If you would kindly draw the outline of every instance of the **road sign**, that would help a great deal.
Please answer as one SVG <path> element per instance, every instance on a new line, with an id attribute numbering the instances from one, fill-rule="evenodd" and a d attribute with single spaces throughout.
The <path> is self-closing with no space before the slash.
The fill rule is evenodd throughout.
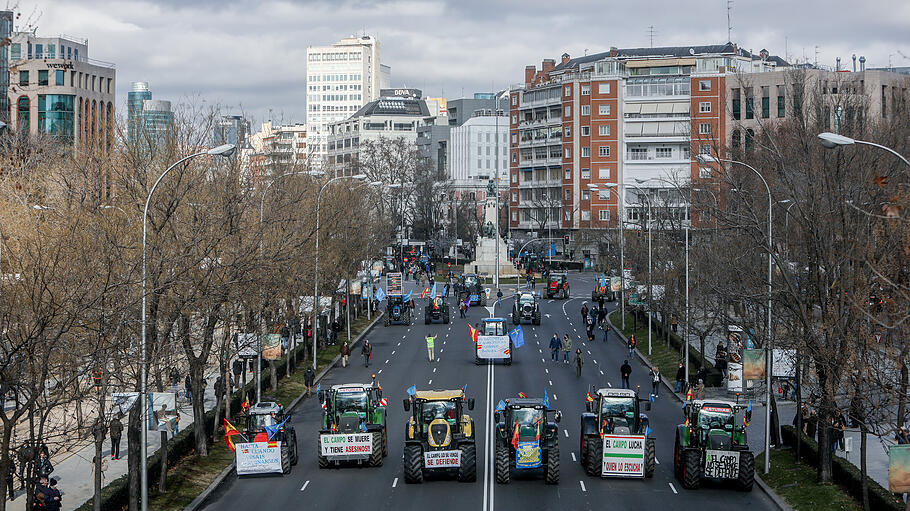
<path id="1" fill-rule="evenodd" d="M 402 272 L 391 272 L 387 274 L 387 279 L 386 294 L 391 295 L 402 295 Z"/>

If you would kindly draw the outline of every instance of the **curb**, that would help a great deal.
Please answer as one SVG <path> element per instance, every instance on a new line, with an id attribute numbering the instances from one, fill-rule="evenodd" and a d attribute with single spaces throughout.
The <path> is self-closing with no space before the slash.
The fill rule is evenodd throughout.
<path id="1" fill-rule="evenodd" d="M 793 511 L 793 508 L 786 503 L 786 501 L 765 483 L 756 472 L 754 479 L 758 486 L 772 501 L 781 511 Z"/>
<path id="2" fill-rule="evenodd" d="M 196 511 L 202 508 L 212 493 L 220 487 L 225 481 L 235 470 L 235 462 L 233 462 L 219 473 L 219 474 L 206 489 L 201 492 L 194 500 L 183 509 L 183 511 Z M 351 343 L 352 348 L 365 337 L 384 316 L 384 312 L 378 312 L 374 319 Z M 341 357 L 339 353 L 321 372 L 314 377 L 314 383 L 318 382 L 340 361 Z M 302 393 L 290 403 L 287 408 L 289 412 L 295 408 L 303 398 L 304 393 Z"/>
<path id="3" fill-rule="evenodd" d="M 661 372 L 661 381 L 667 388 L 671 395 L 680 402 L 683 402 L 683 398 L 675 392 L 675 386 L 665 377 L 663 372 Z M 606 319 L 607 322 L 611 328 L 617 335 L 620 338 L 628 345 L 628 339 L 612 322 L 610 318 L 610 314 L 607 314 Z M 653 366 L 647 357 L 642 354 L 640 350 L 636 348 L 635 353 L 641 362 L 645 364 L 649 368 L 653 367 Z"/>

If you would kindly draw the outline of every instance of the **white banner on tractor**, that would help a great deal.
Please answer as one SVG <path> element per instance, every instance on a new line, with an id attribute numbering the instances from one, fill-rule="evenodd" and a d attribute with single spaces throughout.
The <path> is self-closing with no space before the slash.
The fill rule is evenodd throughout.
<path id="1" fill-rule="evenodd" d="M 368 455 L 372 453 L 372 440 L 373 436 L 370 432 L 363 434 L 326 434 L 320 435 L 321 455 L 327 457 L 336 456 L 359 455 Z"/>
<path id="2" fill-rule="evenodd" d="M 272 473 L 282 473 L 281 454 L 281 442 L 251 442 L 249 443 L 240 443 L 235 446 L 236 471 L 238 475 Z"/>
<path id="3" fill-rule="evenodd" d="M 461 450 L 447 450 L 445 451 L 428 451 L 424 453 L 425 468 L 458 468 L 461 464 Z"/>
<path id="4" fill-rule="evenodd" d="M 477 339 L 477 357 L 483 359 L 495 359 L 508 358 L 510 355 L 510 344 L 508 336 L 492 336 L 480 335 Z"/>
<path id="5" fill-rule="evenodd" d="M 739 461 L 740 457 L 738 451 L 730 451 L 712 450 L 708 449 L 706 452 L 704 476 L 708 478 L 725 479 L 734 479 L 738 478 Z"/>
<path id="6" fill-rule="evenodd" d="M 602 475 L 616 477 L 644 477 L 644 459 L 646 444 L 646 437 L 642 435 L 603 435 L 603 444 Z"/>

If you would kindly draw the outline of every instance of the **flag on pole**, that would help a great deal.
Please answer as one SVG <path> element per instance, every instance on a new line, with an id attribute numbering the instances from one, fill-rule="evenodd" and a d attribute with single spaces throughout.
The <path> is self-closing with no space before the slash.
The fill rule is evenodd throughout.
<path id="1" fill-rule="evenodd" d="M 239 435 L 245 442 L 245 438 L 225 417 L 224 422 L 224 428 L 225 432 L 224 439 L 227 446 L 233 453 L 236 449 L 235 444 L 233 437 Z"/>
<path id="2" fill-rule="evenodd" d="M 496 411 L 504 411 L 506 406 L 504 401 L 500 399 L 496 407 Z"/>
<path id="3" fill-rule="evenodd" d="M 380 302 L 383 301 L 386 295 L 382 288 L 377 286 L 377 290 L 375 294 L 375 299 Z"/>
<path id="4" fill-rule="evenodd" d="M 475 344 L 477 343 L 478 334 L 479 334 L 478 330 L 469 324 L 468 323 L 470 337 Z"/>
<path id="5" fill-rule="evenodd" d="M 245 412 L 247 412 L 249 410 L 250 406 L 249 402 L 249 398 L 247 397 L 241 404 L 241 409 Z"/>
<path id="6" fill-rule="evenodd" d="M 289 417 L 285 419 L 285 420 L 278 424 L 269 426 L 265 426 L 265 430 L 268 436 L 268 440 L 271 441 L 272 437 L 280 430 L 289 419 Z"/>
<path id="7" fill-rule="evenodd" d="M 517 447 L 519 436 L 519 424 L 517 418 L 514 426 L 514 430 L 512 439 L 511 443 L 514 449 L 517 449 Z"/>
<path id="8" fill-rule="evenodd" d="M 525 393 L 521 392 L 519 392 L 518 395 L 518 397 L 523 398 L 527 398 L 527 395 Z"/>
<path id="9" fill-rule="evenodd" d="M 431 292 L 431 296 L 434 297 L 438 296 L 437 295 L 437 284 L 434 280 Z"/>
<path id="10" fill-rule="evenodd" d="M 517 348 L 524 346 L 524 340 L 523 331 L 520 324 L 518 325 L 508 334 L 513 343 L 514 347 Z"/>
<path id="11" fill-rule="evenodd" d="M 652 428 L 651 430 L 650 426 L 648 426 L 646 427 L 645 436 L 649 436 L 652 432 Z"/>
<path id="12" fill-rule="evenodd" d="M 317 394 L 319 392 L 321 387 L 321 383 L 317 383 L 315 391 L 316 391 Z"/>
<path id="13" fill-rule="evenodd" d="M 407 389 L 407 393 L 412 396 L 416 394 L 416 387 L 417 386 L 413 385 Z"/>
<path id="14" fill-rule="evenodd" d="M 548 409 L 550 408 L 550 403 L 547 390 L 545 389 L 543 401 L 543 405 Z"/>
<path id="15" fill-rule="evenodd" d="M 426 298 L 426 297 L 430 291 L 430 289 L 431 288 L 427 287 L 421 292 L 420 297 L 421 298 Z"/>
<path id="16" fill-rule="evenodd" d="M 587 392 L 586 397 L 587 398 L 585 398 L 587 402 L 594 402 L 595 400 L 593 396 L 592 396 L 590 392 Z"/>
<path id="17" fill-rule="evenodd" d="M 403 297 L 403 301 L 405 302 L 409 302 L 411 298 L 412 294 L 412 291 L 410 291 Z"/>

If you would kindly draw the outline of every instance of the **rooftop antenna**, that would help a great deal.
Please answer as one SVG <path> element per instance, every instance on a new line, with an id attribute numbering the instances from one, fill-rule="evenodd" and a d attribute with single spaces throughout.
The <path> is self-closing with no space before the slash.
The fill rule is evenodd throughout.
<path id="1" fill-rule="evenodd" d="M 728 42 L 732 42 L 732 16 L 733 0 L 727 0 L 726 7 L 727 5 L 727 22 L 728 38 Z"/>
<path id="2" fill-rule="evenodd" d="M 650 46 L 652 49 L 654 46 L 654 27 L 653 25 L 649 25 L 648 30 L 649 28 L 649 32 Z"/>
<path id="3" fill-rule="evenodd" d="M 815 60 L 814 64 L 817 69 L 818 66 L 819 45 L 815 45 Z"/>

